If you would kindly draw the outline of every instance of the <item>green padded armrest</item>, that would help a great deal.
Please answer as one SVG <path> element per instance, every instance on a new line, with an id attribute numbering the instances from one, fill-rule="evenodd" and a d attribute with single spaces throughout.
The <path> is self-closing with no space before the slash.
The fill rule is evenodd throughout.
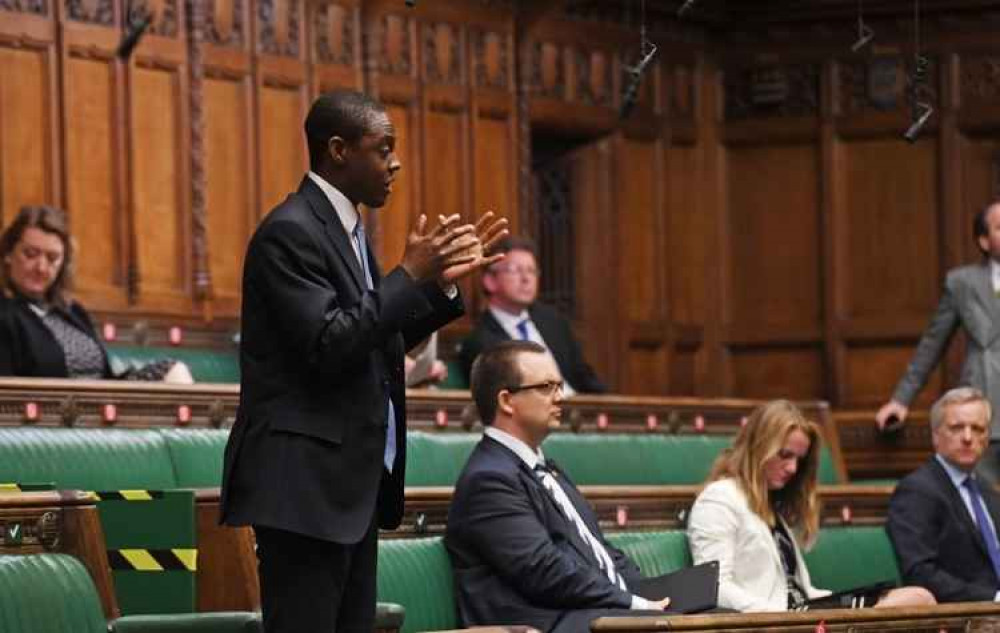
<path id="1" fill-rule="evenodd" d="M 378 602 L 376 606 L 375 627 L 380 630 L 398 630 L 402 628 L 405 618 L 405 608 L 401 605 L 393 603 L 382 602 Z"/>
<path id="2" fill-rule="evenodd" d="M 105 633 L 106 625 L 99 597 L 89 574 L 80 561 L 66 554 L 40 554 L 36 555 L 0 555 L 0 631 L 6 633 Z"/>
<path id="3" fill-rule="evenodd" d="M 213 612 L 207 613 L 164 615 L 148 615 L 126 616 L 109 622 L 109 633 L 256 633 L 264 631 L 260 615 L 253 612 Z"/>

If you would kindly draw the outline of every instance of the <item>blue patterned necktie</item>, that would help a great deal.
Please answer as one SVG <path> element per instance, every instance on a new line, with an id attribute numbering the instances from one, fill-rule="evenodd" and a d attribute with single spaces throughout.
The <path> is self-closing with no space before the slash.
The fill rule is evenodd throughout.
<path id="1" fill-rule="evenodd" d="M 519 335 L 520 339 L 525 341 L 530 340 L 528 329 L 528 325 L 529 319 L 525 318 L 520 321 L 516 324 L 516 329 Z"/>
<path id="2" fill-rule="evenodd" d="M 1000 548 L 995 531 L 991 527 L 985 512 L 978 484 L 973 477 L 969 475 L 962 484 L 968 491 L 973 508 L 975 519 L 985 544 L 990 559 L 998 579 L 1000 579 Z"/>
<path id="3" fill-rule="evenodd" d="M 383 460 L 386 470 L 391 473 L 396 454 L 396 420 L 394 406 L 390 396 L 388 402 L 388 416 L 386 432 L 386 442 Z M 370 290 L 374 289 L 373 278 L 370 271 L 365 231 L 360 217 L 353 232 L 353 236 L 356 241 L 367 288 Z"/>

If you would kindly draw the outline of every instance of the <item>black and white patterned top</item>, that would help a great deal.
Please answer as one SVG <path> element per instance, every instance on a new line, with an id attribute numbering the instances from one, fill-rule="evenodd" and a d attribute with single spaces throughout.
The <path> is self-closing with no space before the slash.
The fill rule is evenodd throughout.
<path id="1" fill-rule="evenodd" d="M 795 548 L 790 535 L 781 521 L 777 520 L 772 532 L 776 544 L 778 549 L 787 580 L 788 592 L 788 609 L 795 610 L 803 608 L 808 601 L 808 596 L 797 580 L 797 561 L 795 553 Z"/>
<path id="2" fill-rule="evenodd" d="M 69 378 L 86 379 L 99 379 L 103 377 L 105 360 L 103 352 L 98 342 L 76 327 L 57 310 L 53 309 L 46 310 L 32 303 L 31 308 L 40 318 L 53 335 L 64 352 Z"/>

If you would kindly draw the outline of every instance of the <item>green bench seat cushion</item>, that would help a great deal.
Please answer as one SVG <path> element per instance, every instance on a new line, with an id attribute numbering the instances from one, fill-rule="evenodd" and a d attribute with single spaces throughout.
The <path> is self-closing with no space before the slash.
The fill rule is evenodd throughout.
<path id="1" fill-rule="evenodd" d="M 692 561 L 685 530 L 664 530 L 662 531 L 609 533 L 605 536 L 611 544 L 620 549 L 639 566 L 642 577 L 654 577 L 670 573 L 691 565 Z"/>
<path id="2" fill-rule="evenodd" d="M 840 591 L 888 580 L 900 584 L 901 579 L 892 545 L 882 526 L 858 526 L 823 529 L 812 549 L 804 555 L 814 586 L 835 591 Z"/>
<path id="3" fill-rule="evenodd" d="M 238 351 L 235 347 L 230 350 L 180 347 L 161 347 L 112 344 L 107 347 L 113 370 L 121 364 L 145 363 L 166 358 L 182 361 L 187 364 L 196 382 L 213 383 L 239 383 L 240 377 Z"/>
<path id="4" fill-rule="evenodd" d="M 0 556 L 0 632 L 9 633 L 106 633 L 107 628 L 99 598 L 87 570 L 77 559 L 64 554 L 45 554 L 29 556 Z"/>
<path id="5" fill-rule="evenodd" d="M 58 489 L 100 490 L 145 489 L 162 490 L 176 487 L 173 467 L 166 443 L 157 430 L 93 429 L 77 429 L 13 427 L 0 429 L 0 482 L 53 483 Z"/>

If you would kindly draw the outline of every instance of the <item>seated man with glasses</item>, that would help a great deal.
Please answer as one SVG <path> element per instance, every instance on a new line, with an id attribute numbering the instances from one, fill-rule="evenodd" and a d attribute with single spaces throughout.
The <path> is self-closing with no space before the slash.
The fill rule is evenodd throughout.
<path id="1" fill-rule="evenodd" d="M 890 501 L 886 528 L 895 549 L 904 583 L 921 586 L 929 590 L 939 602 L 982 601 L 1000 601 L 1000 545 L 996 528 L 1000 523 L 1000 499 L 989 484 L 981 481 L 975 470 L 989 441 L 991 403 L 976 388 L 964 387 L 948 391 L 932 407 L 930 417 L 934 455 L 923 466 L 900 481 Z"/>
<path id="2" fill-rule="evenodd" d="M 472 364 L 480 353 L 505 340 L 528 340 L 542 345 L 555 362 L 564 382 L 564 396 L 570 396 L 576 393 L 602 393 L 608 390 L 585 360 L 579 343 L 573 334 L 570 321 L 553 308 L 537 301 L 539 289 L 539 272 L 534 244 L 526 238 L 507 238 L 496 245 L 495 252 L 507 254 L 502 261 L 484 270 L 482 282 L 489 304 L 469 336 L 462 344 L 460 354 L 461 367 L 465 378 L 469 380 Z"/>
<path id="3" fill-rule="evenodd" d="M 670 598 L 653 603 L 635 594 L 640 576 L 638 566 L 605 540 L 594 513 L 570 479 L 543 455 L 540 444 L 560 421 L 563 383 L 558 371 L 544 347 L 529 341 L 505 341 L 484 352 L 473 366 L 471 391 L 486 431 L 458 479 L 449 513 L 445 541 L 454 573 L 458 610 L 463 626 L 527 624 L 547 633 L 581 633 L 589 631 L 589 621 L 602 616 L 662 613 Z"/>

